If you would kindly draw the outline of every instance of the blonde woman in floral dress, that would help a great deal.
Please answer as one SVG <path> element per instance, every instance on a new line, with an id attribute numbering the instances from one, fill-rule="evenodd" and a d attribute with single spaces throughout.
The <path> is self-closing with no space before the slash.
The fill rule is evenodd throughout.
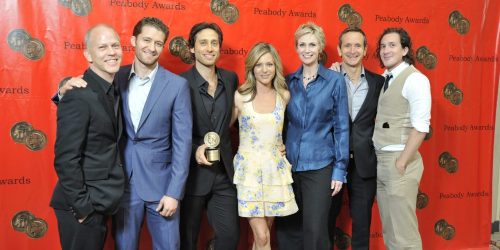
<path id="1" fill-rule="evenodd" d="M 292 187 L 291 166 L 282 154 L 283 143 L 282 138 L 282 130 L 284 122 L 284 111 L 290 97 L 282 72 L 282 65 L 279 57 L 274 47 L 267 43 L 257 43 L 251 50 L 245 62 L 246 81 L 235 94 L 235 102 L 232 121 L 238 119 L 240 143 L 234 162 L 235 173 L 234 182 L 237 188 L 238 198 L 238 209 L 240 217 L 247 217 L 253 232 L 254 240 L 253 249 L 257 250 L 264 249 L 271 249 L 270 238 L 270 230 L 275 216 L 286 216 L 297 212 L 298 208 L 295 201 Z"/>

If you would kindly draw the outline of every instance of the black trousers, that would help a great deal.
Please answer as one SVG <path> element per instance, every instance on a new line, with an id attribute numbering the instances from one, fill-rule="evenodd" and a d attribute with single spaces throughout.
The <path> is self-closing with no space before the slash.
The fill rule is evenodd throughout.
<path id="1" fill-rule="evenodd" d="M 348 189 L 350 214 L 352 219 L 352 227 L 351 248 L 354 250 L 369 250 L 370 229 L 372 213 L 372 208 L 376 192 L 376 177 L 368 178 L 363 178 L 358 174 L 354 160 L 355 159 L 350 159 L 347 178 L 347 184 L 343 185 Z M 332 198 L 332 202 L 329 221 L 329 232 L 331 241 L 333 242 L 336 224 L 336 219 L 342 207 L 342 198 L 344 191 L 343 189 L 340 193 Z"/>
<path id="2" fill-rule="evenodd" d="M 331 200 L 331 183 L 332 167 L 328 166 L 318 170 L 298 172 L 293 172 L 293 185 L 296 201 L 299 207 L 299 211 L 292 215 L 284 217 L 275 217 L 277 242 L 280 250 L 331 250 L 332 248 L 328 234 L 328 219 Z"/>
<path id="3" fill-rule="evenodd" d="M 90 215 L 80 224 L 71 211 L 66 210 L 54 209 L 58 224 L 59 233 L 61 246 L 63 250 L 88 250 L 90 249 L 94 250 L 103 249 L 107 231 L 106 224 L 108 216 L 95 212 Z"/>
<path id="4" fill-rule="evenodd" d="M 198 249 L 197 244 L 202 216 L 202 211 L 206 208 L 208 221 L 214 230 L 215 235 L 214 242 L 214 246 L 215 250 L 228 250 L 237 249 L 239 238 L 239 221 L 236 192 L 236 188 L 225 173 L 218 173 L 216 177 L 210 193 L 206 195 L 202 196 L 185 195 L 181 203 L 181 219 L 180 224 L 181 250 L 194 250 Z"/>

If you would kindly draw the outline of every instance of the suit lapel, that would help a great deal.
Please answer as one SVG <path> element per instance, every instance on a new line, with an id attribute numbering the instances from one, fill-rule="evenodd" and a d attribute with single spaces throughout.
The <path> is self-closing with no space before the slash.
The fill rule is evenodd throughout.
<path id="1" fill-rule="evenodd" d="M 191 79 L 193 79 L 188 82 L 193 85 L 192 88 L 194 93 L 193 93 L 192 97 L 195 104 L 193 107 L 201 107 L 196 110 L 196 112 L 199 112 L 200 116 L 195 116 L 200 119 L 200 123 L 198 124 L 203 124 L 207 126 L 209 131 L 214 131 L 214 127 L 212 123 L 205 107 L 202 99 L 202 95 L 200 89 L 200 85 L 198 84 L 197 77 L 201 77 L 197 71 L 197 70 L 194 66 L 191 71 Z"/>
<path id="2" fill-rule="evenodd" d="M 118 84 L 119 84 L 121 99 L 122 97 L 122 113 L 126 122 L 125 121 L 124 125 L 129 124 L 133 124 L 131 120 L 129 105 L 129 85 L 130 83 L 128 79 L 131 70 L 131 66 L 130 68 L 126 70 L 124 74 L 120 76 Z M 130 132 L 134 133 L 134 129 L 130 129 L 132 130 L 130 131 L 127 130 L 129 134 Z"/>
<path id="3" fill-rule="evenodd" d="M 159 67 L 147 98 L 143 110 L 140 121 L 138 126 L 137 131 L 139 131 L 143 124 L 150 114 L 155 104 L 168 84 L 168 79 L 166 79 L 165 75 L 165 71 L 160 67 Z"/>

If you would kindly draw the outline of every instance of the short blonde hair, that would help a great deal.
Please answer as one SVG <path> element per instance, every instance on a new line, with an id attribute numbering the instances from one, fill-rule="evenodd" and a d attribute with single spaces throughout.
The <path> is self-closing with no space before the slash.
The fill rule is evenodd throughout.
<path id="1" fill-rule="evenodd" d="M 319 42 L 320 48 L 320 52 L 324 50 L 326 44 L 325 39 L 325 35 L 322 28 L 314 23 L 313 22 L 309 22 L 303 24 L 299 26 L 295 33 L 295 46 L 296 48 L 298 44 L 298 40 L 303 36 L 309 34 L 311 34 L 315 36 Z"/>

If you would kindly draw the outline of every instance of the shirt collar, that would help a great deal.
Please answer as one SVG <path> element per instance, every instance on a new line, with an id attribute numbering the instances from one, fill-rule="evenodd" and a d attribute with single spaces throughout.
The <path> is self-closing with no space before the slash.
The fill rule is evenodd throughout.
<path id="1" fill-rule="evenodd" d="M 340 72 L 345 78 L 349 79 L 349 77 L 345 71 L 344 71 L 342 66 Z M 364 66 L 361 66 L 361 78 L 365 78 L 365 71 Z"/>
<path id="2" fill-rule="evenodd" d="M 328 71 L 322 64 L 319 64 L 318 68 L 317 77 L 321 77 L 324 79 L 328 78 L 327 77 Z M 301 79 L 302 79 L 303 65 L 301 65 L 301 66 L 292 76 L 292 78 Z"/>
<path id="3" fill-rule="evenodd" d="M 108 94 L 108 91 L 113 88 L 113 84 L 105 80 L 98 75 L 90 68 L 87 69 L 86 73 L 95 80 L 105 93 Z"/>
<path id="4" fill-rule="evenodd" d="M 409 63 L 403 61 L 403 62 L 390 71 L 386 69 L 384 72 L 384 77 L 385 77 L 390 74 L 393 76 L 393 80 L 394 79 L 404 70 L 411 65 L 407 64 Z"/>
<path id="5" fill-rule="evenodd" d="M 193 66 L 194 77 L 196 84 L 198 87 L 202 87 L 207 81 L 203 78 L 196 68 L 197 67 Z M 216 72 L 218 81 L 218 84 L 223 84 L 224 82 L 224 80 L 222 76 L 221 75 L 220 71 L 215 67 Z"/>
<path id="6" fill-rule="evenodd" d="M 159 67 L 159 63 L 157 62 L 155 67 L 145 78 L 145 79 L 149 78 L 151 80 L 153 79 L 157 72 Z M 137 76 L 134 69 L 135 62 L 133 62 L 131 68 L 131 70 L 129 74 L 128 78 L 129 82 L 131 78 L 135 76 Z"/>

